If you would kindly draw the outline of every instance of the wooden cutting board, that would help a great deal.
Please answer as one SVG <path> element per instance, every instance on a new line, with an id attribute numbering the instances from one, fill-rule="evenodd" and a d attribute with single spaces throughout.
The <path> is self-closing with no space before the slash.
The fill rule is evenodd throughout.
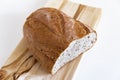
<path id="1" fill-rule="evenodd" d="M 32 53 L 30 53 L 26 46 L 26 42 L 24 38 L 23 38 L 14 51 L 11 55 L 7 60 L 3 66 L 0 71 L 0 80 L 72 80 L 72 78 L 77 67 L 79 63 L 82 56 L 82 54 L 78 57 L 72 61 L 67 64 L 59 70 L 56 74 L 52 75 L 44 71 L 41 67 L 40 63 L 39 63 L 33 58 Z M 101 9 L 99 8 L 92 7 L 84 5 L 71 2 L 67 0 L 49 0 L 44 7 L 51 7 L 56 8 L 64 12 L 68 15 L 78 20 L 79 20 L 85 24 L 93 28 L 95 27 L 99 20 L 101 15 Z"/>

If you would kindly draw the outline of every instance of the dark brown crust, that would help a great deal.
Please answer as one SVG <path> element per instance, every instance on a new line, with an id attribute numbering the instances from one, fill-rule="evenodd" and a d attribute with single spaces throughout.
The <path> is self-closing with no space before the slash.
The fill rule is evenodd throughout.
<path id="1" fill-rule="evenodd" d="M 40 55 L 40 51 L 34 48 L 35 49 L 31 48 L 33 49 L 28 48 L 32 51 L 31 52 L 35 53 L 33 56 L 39 61 L 43 69 L 50 73 L 51 73 L 52 68 L 55 62 L 56 61 L 54 61 L 50 58 L 44 54 L 41 53 Z M 39 54 L 39 58 L 38 56 Z M 44 64 L 44 65 L 43 66 L 43 64 Z"/>
<path id="2" fill-rule="evenodd" d="M 26 22 L 24 26 L 24 36 L 28 42 L 28 47 L 33 53 L 33 54 L 35 57 L 41 64 L 43 66 L 50 72 L 57 58 L 58 58 L 62 51 L 63 51 L 68 47 L 69 43 L 76 39 L 81 38 L 90 33 L 91 32 L 95 31 L 89 27 L 88 27 L 82 23 L 67 16 L 67 15 L 60 11 L 56 9 L 50 8 L 42 8 L 40 9 L 39 9 L 33 13 L 28 17 Z"/>

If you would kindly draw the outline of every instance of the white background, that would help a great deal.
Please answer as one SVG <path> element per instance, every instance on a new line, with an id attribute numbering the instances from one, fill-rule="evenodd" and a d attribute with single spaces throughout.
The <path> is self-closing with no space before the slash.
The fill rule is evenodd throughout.
<path id="1" fill-rule="evenodd" d="M 116 0 L 75 0 L 73 1 L 93 6 L 94 6 L 102 8 L 102 16 L 100 21 L 97 27 L 98 39 L 98 40 L 94 47 L 85 53 L 80 63 L 74 76 L 73 80 L 120 80 L 120 1 Z M 44 5 L 46 2 L 46 0 L 0 0 L 0 68 L 4 63 L 6 59 L 7 59 L 15 48 L 21 39 L 23 37 L 22 32 L 23 25 L 27 16 L 32 12 Z"/>

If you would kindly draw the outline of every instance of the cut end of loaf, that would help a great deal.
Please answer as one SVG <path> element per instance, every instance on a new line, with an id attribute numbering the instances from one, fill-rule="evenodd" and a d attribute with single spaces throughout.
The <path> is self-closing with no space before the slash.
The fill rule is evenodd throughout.
<path id="1" fill-rule="evenodd" d="M 96 41 L 97 37 L 96 33 L 95 32 L 91 32 L 93 33 L 90 33 L 84 37 L 76 40 L 72 41 L 68 47 L 64 50 L 56 61 L 56 62 L 53 67 L 52 70 L 52 72 L 50 73 L 54 74 L 64 65 L 78 56 L 82 53 L 86 51 L 92 47 Z"/>

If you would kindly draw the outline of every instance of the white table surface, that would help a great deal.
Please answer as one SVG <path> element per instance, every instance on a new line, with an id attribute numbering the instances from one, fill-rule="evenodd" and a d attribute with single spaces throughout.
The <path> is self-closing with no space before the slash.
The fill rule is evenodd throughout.
<path id="1" fill-rule="evenodd" d="M 97 26 L 98 40 L 94 47 L 85 53 L 75 73 L 73 80 L 120 80 L 120 1 L 116 0 L 73 0 L 73 1 L 85 4 L 92 6 L 101 7 L 102 9 L 103 10 L 101 19 L 99 25 Z M 10 55 L 17 45 L 23 36 L 22 31 L 23 25 L 27 16 L 32 12 L 39 8 L 45 4 L 46 0 L 0 0 L 0 67 L 3 65 L 6 60 Z"/>

